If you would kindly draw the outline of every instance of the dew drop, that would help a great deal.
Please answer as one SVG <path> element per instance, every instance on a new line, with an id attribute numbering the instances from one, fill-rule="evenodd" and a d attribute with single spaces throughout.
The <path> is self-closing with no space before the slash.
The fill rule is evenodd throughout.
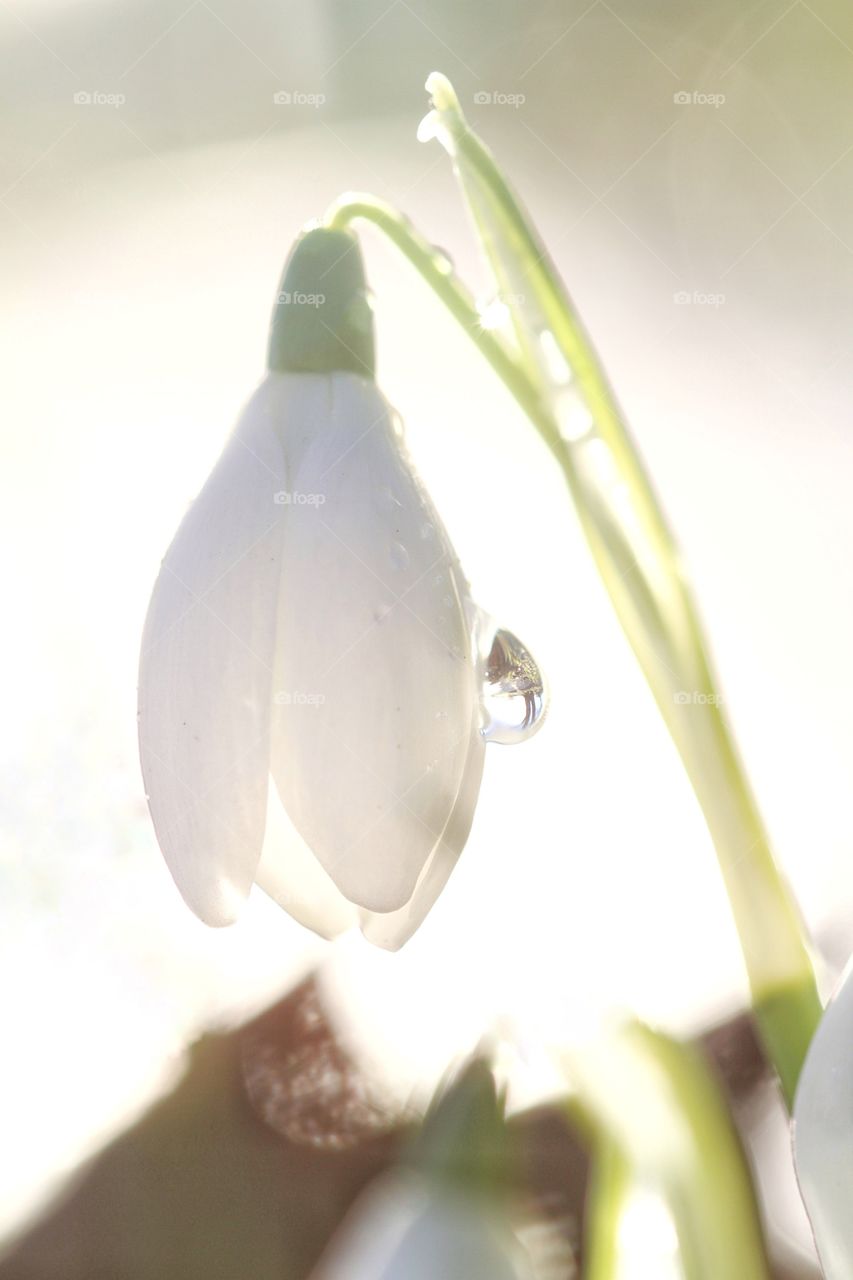
<path id="1" fill-rule="evenodd" d="M 594 420 L 592 414 L 575 388 L 568 388 L 559 392 L 555 398 L 554 407 L 559 431 L 563 440 L 570 444 L 578 442 L 590 433 L 594 425 Z"/>
<path id="2" fill-rule="evenodd" d="M 421 538 L 426 541 L 434 538 L 435 534 L 435 529 L 432 523 L 427 521 L 422 524 L 420 531 Z"/>
<path id="3" fill-rule="evenodd" d="M 397 439 L 402 441 L 404 437 L 405 431 L 403 420 L 400 414 L 395 409 L 391 416 L 391 427 L 394 435 Z"/>
<path id="4" fill-rule="evenodd" d="M 391 544 L 390 553 L 391 565 L 398 570 L 404 570 L 409 566 L 410 560 L 409 552 L 401 541 L 393 541 Z"/>
<path id="5" fill-rule="evenodd" d="M 436 248 L 433 253 L 431 260 L 433 266 L 442 274 L 447 275 L 451 275 L 454 270 L 454 264 L 452 259 L 448 253 L 442 249 Z"/>
<path id="6" fill-rule="evenodd" d="M 373 615 L 375 622 L 380 623 L 388 616 L 393 606 L 390 604 L 384 602 L 377 605 L 374 609 Z"/>
<path id="7" fill-rule="evenodd" d="M 620 475 L 615 456 L 609 444 L 600 438 L 596 437 L 584 443 L 578 458 L 584 470 L 590 475 L 597 488 L 612 496 L 620 485 Z"/>
<path id="8" fill-rule="evenodd" d="M 386 510 L 394 513 L 402 508 L 402 503 L 397 497 L 389 485 L 382 485 L 379 490 L 378 495 L 378 501 L 380 506 Z"/>
<path id="9" fill-rule="evenodd" d="M 483 677 L 482 696 L 485 718 L 482 734 L 489 741 L 509 745 L 525 740 L 533 735 L 543 721 L 547 706 L 547 699 L 544 679 L 532 655 L 513 633 L 501 628 L 493 632 L 490 647 L 483 663 Z"/>
<path id="10" fill-rule="evenodd" d="M 572 370 L 565 358 L 555 336 L 551 330 L 544 330 L 538 334 L 541 355 L 546 370 L 553 382 L 560 386 L 567 386 L 572 380 Z"/>
<path id="11" fill-rule="evenodd" d="M 511 319 L 509 309 L 504 301 L 499 297 L 478 300 L 477 305 L 481 325 L 484 329 L 491 330 L 497 329 L 507 325 Z"/>

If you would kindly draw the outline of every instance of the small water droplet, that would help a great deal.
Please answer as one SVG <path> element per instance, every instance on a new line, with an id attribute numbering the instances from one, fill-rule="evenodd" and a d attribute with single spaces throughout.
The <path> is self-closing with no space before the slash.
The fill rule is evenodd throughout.
<path id="1" fill-rule="evenodd" d="M 513 744 L 525 740 L 534 734 L 542 722 L 547 706 L 547 700 L 544 679 L 532 655 L 513 633 L 500 628 L 494 632 L 490 648 L 483 664 L 483 704 L 486 718 L 482 733 L 487 740 L 503 744 Z"/>
<path id="2" fill-rule="evenodd" d="M 432 265 L 442 274 L 449 275 L 453 273 L 454 269 L 454 264 L 452 259 L 447 252 L 440 248 L 436 248 L 431 259 Z"/>
<path id="3" fill-rule="evenodd" d="M 510 310 L 501 297 L 495 297 L 481 300 L 476 303 L 480 318 L 480 322 L 483 329 L 492 330 L 508 325 L 510 320 Z"/>
<path id="4" fill-rule="evenodd" d="M 390 604 L 384 602 L 377 605 L 374 609 L 374 619 L 377 623 L 381 623 L 388 615 L 391 611 L 393 606 Z"/>
<path id="5" fill-rule="evenodd" d="M 393 513 L 401 509 L 402 503 L 397 497 L 389 485 L 382 485 L 379 490 L 378 495 L 378 500 L 381 507 Z"/>
<path id="6" fill-rule="evenodd" d="M 578 461 L 583 468 L 592 478 L 597 488 L 611 495 L 621 484 L 621 477 L 614 453 L 609 444 L 599 437 L 594 437 L 582 445 L 578 455 Z"/>
<path id="7" fill-rule="evenodd" d="M 554 409 L 561 438 L 568 443 L 575 443 L 584 438 L 594 427 L 594 417 L 575 388 L 567 388 L 558 392 L 554 402 Z"/>
<path id="8" fill-rule="evenodd" d="M 539 344 L 543 362 L 546 370 L 553 382 L 560 386 L 567 386 L 572 380 L 573 374 L 570 366 L 565 358 L 554 334 L 547 328 L 538 334 Z"/>
<path id="9" fill-rule="evenodd" d="M 398 570 L 404 570 L 409 566 L 410 560 L 409 552 L 401 541 L 392 541 L 390 551 L 390 558 L 393 567 Z"/>
<path id="10" fill-rule="evenodd" d="M 435 535 L 435 528 L 431 522 L 424 522 L 421 527 L 420 531 L 420 535 L 423 540 L 431 540 Z"/>
<path id="11" fill-rule="evenodd" d="M 391 425 L 394 436 L 399 440 L 404 439 L 405 429 L 403 419 L 395 409 L 391 416 Z"/>

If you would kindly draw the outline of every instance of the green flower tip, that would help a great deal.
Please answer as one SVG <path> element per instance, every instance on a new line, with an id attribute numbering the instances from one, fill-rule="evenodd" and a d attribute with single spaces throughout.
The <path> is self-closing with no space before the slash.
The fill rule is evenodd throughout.
<path id="1" fill-rule="evenodd" d="M 375 368 L 374 328 L 362 257 L 358 243 L 352 232 L 315 226 L 303 232 L 294 245 L 285 265 L 272 315 L 268 351 L 268 366 L 271 371 L 329 373 L 339 371 L 351 371 L 373 378 Z"/>
<path id="2" fill-rule="evenodd" d="M 493 1188 L 501 1184 L 505 1175 L 506 1143 L 503 1096 L 497 1090 L 491 1067 L 482 1057 L 474 1057 L 432 1102 L 421 1129 L 408 1154 L 408 1164 L 443 1185 L 464 1186 L 470 1190 Z"/>

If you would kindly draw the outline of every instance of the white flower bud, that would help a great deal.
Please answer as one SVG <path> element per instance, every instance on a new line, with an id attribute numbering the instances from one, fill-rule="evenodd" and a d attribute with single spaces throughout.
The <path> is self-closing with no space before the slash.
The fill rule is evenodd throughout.
<path id="1" fill-rule="evenodd" d="M 393 413 L 372 380 L 372 335 L 358 249 L 344 232 L 315 231 L 296 245 L 279 292 L 270 345 L 270 371 L 247 406 L 229 442 L 164 558 L 145 623 L 139 679 L 139 749 L 150 809 L 162 851 L 185 900 L 207 924 L 233 922 L 254 881 L 304 924 L 328 937 L 358 923 L 371 940 L 391 948 L 401 945 L 418 926 L 445 883 L 469 834 L 479 789 L 486 737 L 509 742 L 530 735 L 544 708 L 541 678 L 528 652 L 510 633 L 485 630 L 443 526 L 405 452 Z M 293 298 L 323 299 L 295 317 Z"/>

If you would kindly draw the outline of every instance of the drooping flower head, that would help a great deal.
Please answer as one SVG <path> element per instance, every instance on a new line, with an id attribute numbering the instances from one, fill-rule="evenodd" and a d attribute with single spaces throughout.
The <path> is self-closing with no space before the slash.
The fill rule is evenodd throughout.
<path id="1" fill-rule="evenodd" d="M 163 854 L 187 904 L 211 926 L 231 923 L 255 881 L 303 924 L 329 937 L 357 923 L 379 945 L 397 948 L 417 928 L 444 885 L 468 836 L 478 795 L 487 736 L 503 742 L 528 735 L 542 716 L 543 682 L 529 654 L 508 631 L 496 633 L 474 606 L 448 536 L 407 455 L 396 416 L 375 385 L 372 317 L 358 244 L 348 233 L 314 228 L 299 238 L 285 268 L 273 313 L 266 375 L 244 410 L 217 464 L 177 531 L 154 587 L 143 636 L 139 689 L 140 754 L 151 814 Z"/>

